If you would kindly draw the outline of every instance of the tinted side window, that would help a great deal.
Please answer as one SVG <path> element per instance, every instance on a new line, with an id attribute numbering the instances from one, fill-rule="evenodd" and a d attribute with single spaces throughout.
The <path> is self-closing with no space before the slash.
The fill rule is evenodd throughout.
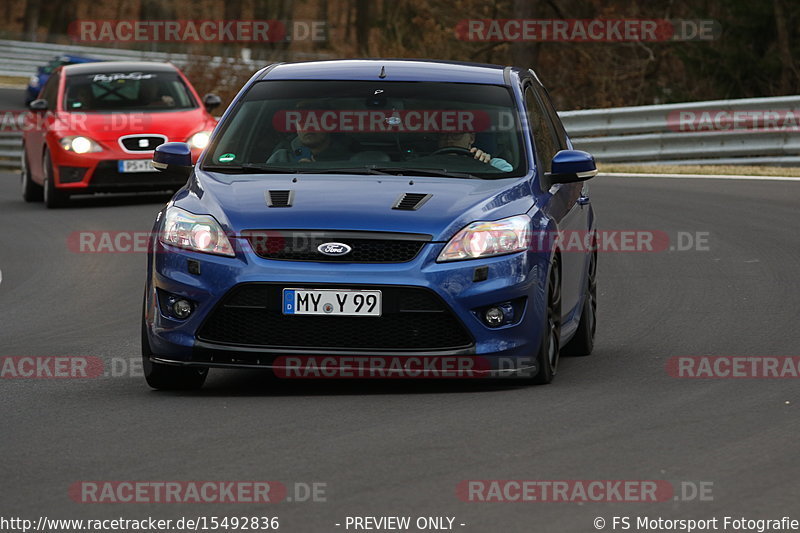
<path id="1" fill-rule="evenodd" d="M 539 164 L 545 172 L 551 171 L 551 161 L 556 152 L 558 152 L 560 148 L 551 126 L 549 118 L 541 107 L 532 90 L 529 85 L 525 92 L 525 98 L 526 112 L 532 133 Z"/>
<path id="2" fill-rule="evenodd" d="M 567 148 L 566 136 L 566 132 L 545 88 L 535 82 L 533 86 L 537 96 L 552 123 L 558 142 L 559 150 Z"/>
<path id="3" fill-rule="evenodd" d="M 53 111 L 56 107 L 56 103 L 58 95 L 58 85 L 60 76 L 54 75 L 49 77 L 48 81 L 45 84 L 41 94 L 41 98 L 46 99 L 48 104 L 48 110 Z"/>

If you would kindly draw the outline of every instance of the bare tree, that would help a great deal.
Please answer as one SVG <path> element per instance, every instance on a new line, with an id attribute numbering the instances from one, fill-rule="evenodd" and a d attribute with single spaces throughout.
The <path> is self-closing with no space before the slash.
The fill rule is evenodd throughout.
<path id="1" fill-rule="evenodd" d="M 538 43 L 522 41 L 523 42 L 514 42 L 511 46 L 511 61 L 513 64 L 527 67 L 533 67 L 538 61 Z M 520 19 L 530 19 L 535 18 L 536 13 L 537 3 L 531 0 L 514 0 L 513 7 L 513 18 Z"/>
<path id="2" fill-rule="evenodd" d="M 369 42 L 370 18 L 370 12 L 371 0 L 356 0 L 356 37 L 358 54 L 363 57 L 369 56 L 370 50 Z"/>
<path id="3" fill-rule="evenodd" d="M 24 21 L 24 29 L 23 31 L 25 38 L 31 41 L 36 41 L 38 36 L 37 36 L 39 24 L 39 16 L 41 9 L 41 0 L 27 0 L 25 8 Z"/>
<path id="4" fill-rule="evenodd" d="M 800 77 L 797 67 L 794 63 L 791 51 L 789 33 L 787 26 L 787 19 L 782 0 L 773 0 L 773 6 L 775 18 L 778 54 L 781 62 L 781 68 L 778 92 L 782 95 L 789 94 L 793 86 L 791 78 L 796 82 Z"/>

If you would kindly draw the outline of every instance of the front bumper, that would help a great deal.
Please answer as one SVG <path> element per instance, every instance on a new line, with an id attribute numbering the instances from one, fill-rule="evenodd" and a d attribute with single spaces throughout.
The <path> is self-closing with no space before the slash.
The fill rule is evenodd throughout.
<path id="1" fill-rule="evenodd" d="M 259 258 L 244 240 L 236 239 L 237 257 L 231 258 L 198 253 L 166 246 L 155 239 L 151 240 L 145 306 L 146 337 L 154 361 L 166 364 L 236 368 L 269 368 L 279 375 L 294 372 L 296 377 L 481 377 L 526 372 L 533 375 L 542 333 L 545 286 L 550 259 L 547 254 L 527 252 L 485 259 L 438 264 L 435 260 L 444 244 L 427 242 L 418 256 L 410 262 L 373 264 L 280 261 Z M 316 288 L 370 288 L 384 291 L 386 311 L 383 317 L 287 316 L 280 315 L 280 290 L 287 287 Z M 494 329 L 483 321 L 481 311 L 492 305 L 513 300 L 516 311 L 514 322 Z M 168 316 L 162 304 L 165 293 L 192 301 L 194 312 L 183 321 Z M 486 280 L 480 280 L 475 269 L 487 269 Z M 376 375 L 364 375 L 365 368 Z M 305 376 L 296 376 L 299 368 Z"/>
<path id="2" fill-rule="evenodd" d="M 154 170 L 150 172 L 120 172 L 119 161 L 134 160 L 151 161 L 154 152 L 127 153 L 119 149 L 105 149 L 101 152 L 77 154 L 63 150 L 60 146 L 51 146 L 54 180 L 54 184 L 58 189 L 70 194 L 89 194 L 107 192 L 160 191 L 180 189 L 187 181 L 183 178 L 176 178 Z M 199 151 L 193 155 L 194 162 L 199 156 Z"/>

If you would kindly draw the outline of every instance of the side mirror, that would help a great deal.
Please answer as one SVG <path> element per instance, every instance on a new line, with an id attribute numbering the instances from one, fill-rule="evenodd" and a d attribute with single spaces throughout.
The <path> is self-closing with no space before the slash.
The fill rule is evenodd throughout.
<path id="1" fill-rule="evenodd" d="M 209 93 L 203 97 L 203 103 L 206 110 L 210 113 L 214 109 L 220 106 L 221 102 L 221 98 L 217 95 Z"/>
<path id="2" fill-rule="evenodd" d="M 152 162 L 152 166 L 156 169 L 171 175 L 184 177 L 188 178 L 192 171 L 192 158 L 191 149 L 187 143 L 179 142 L 169 142 L 160 145 L 155 148 Z"/>
<path id="3" fill-rule="evenodd" d="M 38 99 L 31 101 L 28 107 L 31 111 L 40 112 L 46 111 L 48 108 L 48 104 L 47 100 L 43 99 Z"/>
<path id="4" fill-rule="evenodd" d="M 587 180 L 593 177 L 597 174 L 597 170 L 594 158 L 590 153 L 578 150 L 561 150 L 553 157 L 551 165 L 551 172 L 545 174 L 550 184 L 565 183 L 573 183 Z"/>

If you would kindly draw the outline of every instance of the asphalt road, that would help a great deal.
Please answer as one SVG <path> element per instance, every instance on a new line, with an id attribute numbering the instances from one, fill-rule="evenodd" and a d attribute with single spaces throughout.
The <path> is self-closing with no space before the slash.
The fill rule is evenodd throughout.
<path id="1" fill-rule="evenodd" d="M 474 532 L 590 532 L 596 517 L 603 517 L 610 532 L 612 516 L 683 518 L 800 516 L 798 387 L 795 379 L 675 379 L 664 371 L 668 357 L 688 355 L 800 355 L 798 321 L 800 259 L 797 216 L 800 197 L 799 182 L 599 178 L 591 186 L 601 229 L 663 230 L 675 239 L 678 231 L 708 232 L 708 251 L 601 254 L 599 268 L 599 315 L 596 351 L 590 358 L 564 358 L 553 385 L 518 387 L 446 382 L 274 382 L 262 374 L 213 370 L 204 389 L 196 393 L 155 393 L 133 372 L 93 379 L 0 379 L 0 516 L 67 518 L 177 518 L 181 516 L 279 516 L 282 532 L 345 531 L 346 515 L 455 516 L 455 530 Z M 138 360 L 140 303 L 146 258 L 140 253 L 80 254 L 67 247 L 70 233 L 85 230 L 147 230 L 165 197 L 84 200 L 72 208 L 54 211 L 20 201 L 17 175 L 0 174 L 0 356 L 95 356 L 113 364 Z M 232 504 L 84 504 L 69 499 L 68 488 L 79 480 L 265 480 L 325 483 L 325 502 L 286 502 L 270 505 Z M 458 482 L 473 479 L 576 480 L 662 480 L 712 484 L 705 500 L 637 503 L 468 503 L 455 497 Z"/>

